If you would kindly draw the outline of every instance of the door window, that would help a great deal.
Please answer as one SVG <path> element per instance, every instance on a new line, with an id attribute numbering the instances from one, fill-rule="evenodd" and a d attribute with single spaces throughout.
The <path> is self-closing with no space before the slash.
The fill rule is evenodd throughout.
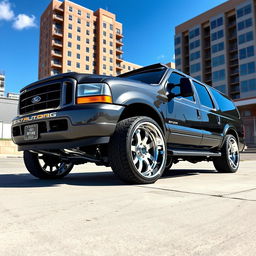
<path id="1" fill-rule="evenodd" d="M 182 78 L 186 77 L 175 72 L 174 73 L 173 71 L 168 80 L 168 89 L 167 87 L 168 92 L 174 95 L 179 95 L 180 93 L 180 82 L 181 78 Z M 195 101 L 194 98 L 194 96 L 185 97 L 179 96 L 174 96 L 177 98 L 184 98 L 191 101 Z"/>
<path id="2" fill-rule="evenodd" d="M 201 104 L 209 108 L 214 108 L 214 106 L 211 98 L 206 88 L 202 85 L 194 81 L 193 82 L 194 84 L 198 94 Z"/>

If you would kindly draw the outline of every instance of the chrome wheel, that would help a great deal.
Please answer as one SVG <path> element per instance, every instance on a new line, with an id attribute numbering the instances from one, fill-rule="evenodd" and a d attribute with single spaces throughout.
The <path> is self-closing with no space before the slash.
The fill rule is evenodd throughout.
<path id="1" fill-rule="evenodd" d="M 61 176 L 70 170 L 73 166 L 73 164 L 71 163 L 63 162 L 59 157 L 55 156 L 40 154 L 38 154 L 38 157 L 39 163 L 43 171 L 48 174 L 56 176 Z"/>
<path id="2" fill-rule="evenodd" d="M 139 123 L 135 129 L 131 137 L 132 138 L 131 143 L 131 154 L 134 166 L 138 173 L 144 177 L 148 178 L 152 178 L 158 175 L 164 167 L 165 162 L 166 154 L 165 144 L 163 136 L 161 132 L 157 126 L 149 122 Z"/>
<path id="3" fill-rule="evenodd" d="M 228 143 L 228 159 L 230 164 L 233 169 L 236 169 L 238 167 L 239 163 L 239 151 L 237 143 L 235 139 L 234 138 L 230 138 L 229 142 Z"/>

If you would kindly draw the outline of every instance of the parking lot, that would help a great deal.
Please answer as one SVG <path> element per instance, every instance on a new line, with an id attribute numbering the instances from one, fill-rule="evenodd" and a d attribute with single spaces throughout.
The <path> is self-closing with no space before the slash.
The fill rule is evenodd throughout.
<path id="1" fill-rule="evenodd" d="M 235 174 L 221 174 L 215 172 L 212 164 L 206 162 L 197 164 L 181 163 L 174 165 L 171 173 L 154 184 L 130 186 L 122 184 L 112 173 L 109 168 L 99 167 L 89 164 L 76 167 L 72 173 L 64 179 L 56 181 L 44 181 L 36 179 L 26 172 L 21 158 L 0 158 L 0 255 L 130 255 L 252 255 L 256 255 L 256 158 L 254 154 L 243 155 L 239 171 Z"/>

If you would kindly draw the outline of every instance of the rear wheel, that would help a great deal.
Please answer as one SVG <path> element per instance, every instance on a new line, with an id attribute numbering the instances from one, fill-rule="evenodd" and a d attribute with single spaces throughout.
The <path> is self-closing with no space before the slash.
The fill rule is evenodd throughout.
<path id="1" fill-rule="evenodd" d="M 215 167 L 218 172 L 227 173 L 233 173 L 237 171 L 239 166 L 240 160 L 240 155 L 236 138 L 232 135 L 227 135 L 223 146 L 221 152 L 222 152 L 222 156 L 217 158 L 213 160 L 213 163 Z"/>
<path id="2" fill-rule="evenodd" d="M 61 160 L 58 156 L 54 156 L 45 154 L 41 154 L 33 153 L 29 151 L 24 151 L 24 162 L 27 169 L 32 175 L 38 178 L 43 179 L 54 179 L 61 178 L 65 176 L 71 171 L 73 167 L 72 163 Z"/>
<path id="3" fill-rule="evenodd" d="M 154 183 L 162 174 L 165 167 L 167 154 L 166 149 L 166 145 L 163 133 L 158 124 L 152 119 L 148 117 L 133 117 L 120 121 L 117 125 L 115 133 L 113 135 L 109 144 L 109 154 L 110 164 L 114 173 L 122 180 L 125 182 L 133 184 L 143 184 Z"/>

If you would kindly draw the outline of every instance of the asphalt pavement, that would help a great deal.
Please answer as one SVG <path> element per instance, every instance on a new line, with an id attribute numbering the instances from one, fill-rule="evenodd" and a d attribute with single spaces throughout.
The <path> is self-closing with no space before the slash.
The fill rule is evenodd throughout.
<path id="1" fill-rule="evenodd" d="M 151 185 L 125 185 L 116 178 L 109 168 L 98 167 L 93 164 L 82 165 L 75 168 L 70 175 L 61 180 L 49 181 L 39 180 L 33 177 L 26 171 L 21 158 L 0 158 L 0 255 L 27 255 L 69 255 L 137 255 L 229 255 L 256 256 L 256 161 L 255 154 L 245 154 L 242 158 L 239 171 L 235 174 L 224 174 L 216 173 L 212 164 L 207 162 L 192 164 L 184 162 L 174 165 L 170 174 Z"/>

